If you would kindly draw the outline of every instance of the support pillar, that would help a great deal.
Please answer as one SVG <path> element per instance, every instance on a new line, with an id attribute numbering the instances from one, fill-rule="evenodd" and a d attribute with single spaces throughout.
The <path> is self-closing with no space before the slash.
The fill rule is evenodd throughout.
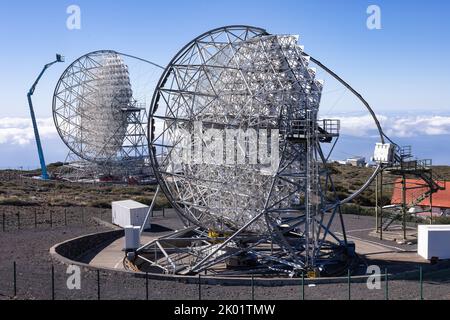
<path id="1" fill-rule="evenodd" d="M 403 222 L 402 226 L 403 230 L 403 237 L 405 241 L 407 237 L 406 232 L 406 213 L 407 215 L 406 206 L 406 193 L 407 189 L 406 184 L 406 178 L 404 174 L 402 176 L 402 208 Z"/>

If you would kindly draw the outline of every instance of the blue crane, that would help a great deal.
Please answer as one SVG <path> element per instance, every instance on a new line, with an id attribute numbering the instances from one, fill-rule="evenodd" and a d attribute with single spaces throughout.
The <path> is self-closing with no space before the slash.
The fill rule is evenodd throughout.
<path id="1" fill-rule="evenodd" d="M 27 94 L 28 102 L 32 121 L 33 125 L 34 133 L 40 162 L 41 170 L 41 177 L 44 181 L 49 179 L 46 166 L 40 138 L 36 120 L 32 102 L 31 98 L 35 90 L 36 86 L 46 70 L 52 65 L 58 62 L 64 62 L 64 57 L 58 53 L 56 56 L 56 60 L 50 63 L 46 64 L 41 72 L 35 81 Z"/>

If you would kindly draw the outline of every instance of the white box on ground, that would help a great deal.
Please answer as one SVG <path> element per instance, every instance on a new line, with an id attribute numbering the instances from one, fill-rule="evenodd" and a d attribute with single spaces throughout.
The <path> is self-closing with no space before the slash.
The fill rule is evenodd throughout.
<path id="1" fill-rule="evenodd" d="M 440 259 L 450 259 L 450 225 L 418 225 L 418 245 L 417 250 L 419 255 L 428 260 L 433 257 L 437 257 Z"/>
<path id="2" fill-rule="evenodd" d="M 133 200 L 124 200 L 122 201 L 116 201 L 112 202 L 112 222 L 117 225 L 123 227 L 130 225 L 137 226 L 141 226 L 144 222 L 147 213 L 150 207 L 146 205 Z M 150 218 L 146 224 L 145 228 L 150 228 Z"/>
<path id="3" fill-rule="evenodd" d="M 134 250 L 140 247 L 140 226 L 135 226 L 129 225 L 124 227 L 125 233 L 125 248 L 123 248 L 127 251 L 130 250 Z"/>

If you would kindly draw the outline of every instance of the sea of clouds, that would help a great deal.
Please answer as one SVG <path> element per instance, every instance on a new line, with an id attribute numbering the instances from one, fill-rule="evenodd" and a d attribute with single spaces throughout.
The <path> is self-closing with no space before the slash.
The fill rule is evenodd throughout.
<path id="1" fill-rule="evenodd" d="M 403 138 L 421 136 L 450 135 L 450 116 L 438 116 L 434 115 L 430 116 L 425 115 L 403 116 L 395 116 L 377 115 L 384 132 L 391 138 L 399 137 Z M 0 118 L 0 144 L 26 145 L 34 142 L 34 136 L 31 118 L 9 117 L 5 118 Z M 341 133 L 347 135 L 360 137 L 376 135 L 376 125 L 370 114 L 359 116 L 332 116 L 328 118 L 341 119 Z M 40 135 L 42 139 L 52 138 L 57 137 L 57 132 L 52 118 L 37 118 Z"/>
<path id="2" fill-rule="evenodd" d="M 394 138 L 398 137 L 402 138 L 423 136 L 450 135 L 450 116 L 428 116 L 424 115 L 404 116 L 396 116 L 376 115 L 384 132 L 390 137 Z M 369 113 L 368 115 L 358 116 L 343 116 L 329 117 L 341 120 L 341 133 L 346 135 L 362 137 L 365 136 L 371 136 L 375 134 L 377 127 L 372 117 Z"/>
<path id="3" fill-rule="evenodd" d="M 31 118 L 7 117 L 5 118 L 0 118 L 0 144 L 25 145 L 29 144 L 34 141 L 34 133 Z M 40 137 L 43 139 L 55 137 L 57 136 L 57 132 L 52 118 L 41 118 L 37 120 Z"/>
<path id="4" fill-rule="evenodd" d="M 433 158 L 434 163 L 441 164 L 450 164 L 450 153 L 446 147 L 450 138 L 450 116 L 438 115 L 415 115 L 397 116 L 377 115 L 384 132 L 399 145 L 412 145 L 417 156 L 424 158 Z M 6 117 L 0 119 L 0 149 L 2 156 L 0 160 L 0 167 L 35 166 L 38 162 L 31 118 L 23 117 Z M 378 134 L 375 123 L 370 114 L 358 116 L 358 115 L 329 116 L 325 118 L 341 119 L 341 128 L 340 132 L 343 140 L 338 145 L 334 157 L 343 159 L 351 153 L 370 157 L 373 150 L 374 143 L 378 140 Z M 37 121 L 47 163 L 64 160 L 68 150 L 59 138 L 52 118 L 39 118 Z M 161 129 L 158 122 L 157 130 Z"/>

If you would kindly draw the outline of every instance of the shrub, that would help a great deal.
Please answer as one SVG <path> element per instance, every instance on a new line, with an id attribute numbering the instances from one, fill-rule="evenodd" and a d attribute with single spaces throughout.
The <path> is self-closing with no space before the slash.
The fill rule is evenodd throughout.
<path id="1" fill-rule="evenodd" d="M 170 208 L 171 206 L 169 201 L 164 197 L 158 197 L 156 200 L 156 202 L 154 207 L 155 209 Z M 151 205 L 152 199 L 153 199 L 153 195 L 151 196 L 145 196 L 133 197 L 133 200 L 147 205 Z"/>
<path id="2" fill-rule="evenodd" d="M 110 201 L 102 200 L 94 200 L 89 203 L 88 202 L 88 206 L 92 207 L 108 209 L 109 208 L 111 208 L 111 203 Z"/>
<path id="3" fill-rule="evenodd" d="M 450 216 L 442 216 L 438 217 L 433 217 L 433 223 L 436 224 L 450 224 Z"/>
<path id="4" fill-rule="evenodd" d="M 39 204 L 38 202 L 21 199 L 15 196 L 7 198 L 0 198 L 0 205 L 4 205 L 21 206 L 38 206 Z"/>
<path id="5" fill-rule="evenodd" d="M 49 204 L 49 206 L 56 207 L 69 207 L 76 206 L 77 204 L 73 202 L 61 199 L 56 199 L 58 200 L 51 201 Z"/>
<path id="6" fill-rule="evenodd" d="M 374 208 L 370 207 L 366 207 L 355 204 L 345 204 L 341 206 L 341 212 L 344 214 L 350 214 L 368 216 L 374 216 L 375 214 Z"/>

